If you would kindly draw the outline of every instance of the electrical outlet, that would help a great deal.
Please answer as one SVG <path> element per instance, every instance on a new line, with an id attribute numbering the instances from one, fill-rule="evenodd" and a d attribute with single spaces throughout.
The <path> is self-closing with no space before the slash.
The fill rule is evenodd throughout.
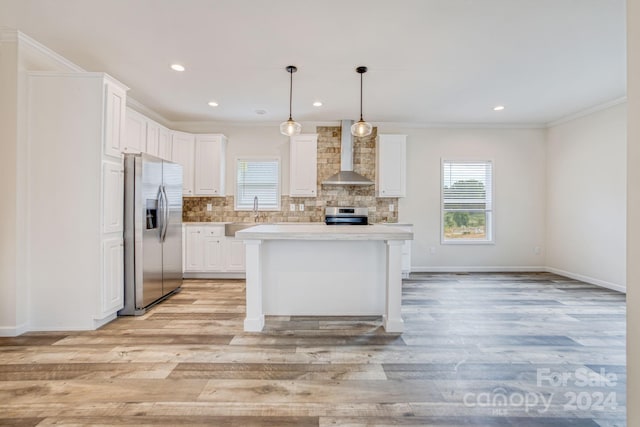
<path id="1" fill-rule="evenodd" d="M 290 211 L 295 211 L 296 209 L 296 205 L 292 203 L 291 205 L 290 203 Z"/>
<path id="2" fill-rule="evenodd" d="M 301 212 L 305 210 L 305 208 L 304 204 L 300 203 L 302 204 L 299 204 L 299 211 L 301 211 Z"/>
<path id="3" fill-rule="evenodd" d="M 212 205 L 211 203 L 207 203 L 206 209 L 208 210 L 206 211 L 212 211 Z"/>
<path id="4" fill-rule="evenodd" d="M 429 249 L 430 254 L 435 254 L 435 247 L 431 246 Z"/>
<path id="5" fill-rule="evenodd" d="M 541 248 L 539 246 L 535 246 L 537 247 L 534 247 L 534 254 L 539 255 L 541 254 Z"/>
<path id="6" fill-rule="evenodd" d="M 394 204 L 389 204 L 389 212 L 394 212 L 395 208 Z"/>

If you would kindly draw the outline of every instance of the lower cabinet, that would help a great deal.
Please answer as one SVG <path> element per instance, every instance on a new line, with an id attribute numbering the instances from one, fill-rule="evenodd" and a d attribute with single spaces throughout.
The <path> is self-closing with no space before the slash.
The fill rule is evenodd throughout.
<path id="1" fill-rule="evenodd" d="M 224 237 L 224 225 L 216 224 L 193 224 L 184 224 L 184 233 L 183 246 L 184 254 L 183 258 L 184 262 L 183 269 L 186 277 L 205 277 L 207 273 L 232 273 L 245 273 L 245 253 L 244 242 L 231 237 Z"/>
<path id="2" fill-rule="evenodd" d="M 103 275 L 101 295 L 101 303 L 99 309 L 100 316 L 107 316 L 123 307 L 124 281 L 123 261 L 124 255 L 122 238 L 113 238 L 103 240 Z"/>

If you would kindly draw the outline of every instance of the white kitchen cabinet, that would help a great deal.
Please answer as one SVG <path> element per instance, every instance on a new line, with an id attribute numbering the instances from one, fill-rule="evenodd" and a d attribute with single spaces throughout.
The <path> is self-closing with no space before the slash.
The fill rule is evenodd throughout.
<path id="1" fill-rule="evenodd" d="M 376 145 L 376 197 L 406 197 L 406 135 L 381 134 L 377 136 Z"/>
<path id="2" fill-rule="evenodd" d="M 245 271 L 245 249 L 243 240 L 224 236 L 224 224 L 186 224 L 182 225 L 184 230 L 184 269 L 185 277 L 242 277 Z"/>
<path id="3" fill-rule="evenodd" d="M 146 142 L 146 127 L 147 121 L 146 117 L 127 107 L 126 112 L 125 134 L 124 145 L 121 150 L 125 153 L 140 153 L 145 150 Z"/>
<path id="4" fill-rule="evenodd" d="M 102 265 L 103 273 L 103 280 L 100 316 L 107 316 L 123 307 L 124 295 L 124 270 L 123 266 L 124 248 L 122 237 L 103 240 L 103 261 Z"/>
<path id="5" fill-rule="evenodd" d="M 204 264 L 201 271 L 210 272 L 221 271 L 223 268 L 223 252 L 224 238 L 223 227 L 215 226 L 205 226 L 203 229 L 203 239 L 202 243 L 204 254 Z"/>
<path id="6" fill-rule="evenodd" d="M 184 253 L 183 257 L 184 259 L 184 265 L 183 267 L 184 271 L 201 271 L 204 265 L 204 257 L 202 227 L 196 226 L 185 226 Z"/>
<path id="7" fill-rule="evenodd" d="M 127 88 L 105 73 L 79 73 L 35 72 L 27 74 L 27 151 L 34 154 L 27 159 L 30 172 L 25 202 L 29 213 L 25 220 L 29 233 L 26 258 L 29 273 L 30 305 L 28 324 L 29 330 L 93 330 L 114 319 L 123 305 L 123 250 L 122 211 L 123 195 L 121 154 L 115 150 L 123 121 Z M 74 102 L 60 102 L 71 98 Z"/>
<path id="8" fill-rule="evenodd" d="M 106 105 L 105 110 L 105 125 L 104 148 L 104 155 L 111 156 L 117 158 L 121 158 L 121 152 L 124 145 L 124 140 L 125 134 L 124 130 L 125 120 L 126 90 L 117 85 L 111 85 L 107 84 L 105 88 Z"/>
<path id="9" fill-rule="evenodd" d="M 193 134 L 181 132 L 175 131 L 172 134 L 172 161 L 183 166 L 183 196 L 194 196 L 194 159 L 195 155 L 194 151 L 195 147 L 195 139 Z"/>
<path id="10" fill-rule="evenodd" d="M 171 134 L 169 130 L 163 126 L 159 126 L 158 133 L 158 157 L 168 161 L 172 161 L 171 142 Z"/>
<path id="11" fill-rule="evenodd" d="M 230 237 L 226 237 L 224 252 L 225 252 L 224 257 L 225 260 L 224 265 L 224 271 L 231 272 L 245 272 L 245 254 L 246 254 L 244 242 L 243 240 Z"/>
<path id="12" fill-rule="evenodd" d="M 195 136 L 195 195 L 225 196 L 225 180 L 226 148 L 227 139 L 224 135 L 218 134 L 199 134 Z"/>
<path id="13" fill-rule="evenodd" d="M 150 120 L 146 124 L 146 147 L 144 151 L 148 154 L 158 157 L 159 155 L 159 135 L 160 125 Z"/>
<path id="14" fill-rule="evenodd" d="M 317 193 L 317 134 L 302 134 L 290 137 L 290 178 L 289 185 L 291 197 L 316 197 Z"/>
<path id="15" fill-rule="evenodd" d="M 103 233 L 114 233 L 123 232 L 124 228 L 123 221 L 123 202 L 124 170 L 122 164 L 106 161 L 102 164 L 103 175 L 102 179 L 103 183 Z"/>

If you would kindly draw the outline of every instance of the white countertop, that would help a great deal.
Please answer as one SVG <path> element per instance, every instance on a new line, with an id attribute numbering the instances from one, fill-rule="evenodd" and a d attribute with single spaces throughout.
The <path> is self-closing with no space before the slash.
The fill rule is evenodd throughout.
<path id="1" fill-rule="evenodd" d="M 259 225 L 236 232 L 236 238 L 247 240 L 413 240 L 413 233 L 404 230 L 399 227 L 395 227 L 387 225 L 327 225 L 322 223 L 308 224 L 300 224 L 291 223 L 287 224 L 267 224 Z"/>

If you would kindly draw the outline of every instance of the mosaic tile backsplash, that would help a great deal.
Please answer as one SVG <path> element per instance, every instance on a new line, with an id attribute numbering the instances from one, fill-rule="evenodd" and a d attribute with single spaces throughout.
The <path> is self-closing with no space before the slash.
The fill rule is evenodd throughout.
<path id="1" fill-rule="evenodd" d="M 375 198 L 375 186 L 340 186 L 336 185 L 324 186 L 319 183 L 340 170 L 340 143 L 341 127 L 317 127 L 318 139 L 318 170 L 317 197 L 291 197 L 287 195 L 281 196 L 281 211 L 259 211 L 259 222 L 324 222 L 324 207 L 344 206 L 369 207 L 369 223 L 388 222 L 398 222 L 398 198 Z M 254 214 L 250 211 L 234 211 L 234 196 L 224 197 L 194 197 L 184 198 L 183 207 L 183 222 L 247 222 L 254 221 Z M 354 139 L 354 171 L 374 181 L 375 177 L 376 127 L 370 136 Z M 290 204 L 305 205 L 304 211 L 288 211 Z M 207 204 L 212 204 L 212 211 L 206 211 Z M 389 211 L 389 204 L 394 204 L 394 212 Z"/>

